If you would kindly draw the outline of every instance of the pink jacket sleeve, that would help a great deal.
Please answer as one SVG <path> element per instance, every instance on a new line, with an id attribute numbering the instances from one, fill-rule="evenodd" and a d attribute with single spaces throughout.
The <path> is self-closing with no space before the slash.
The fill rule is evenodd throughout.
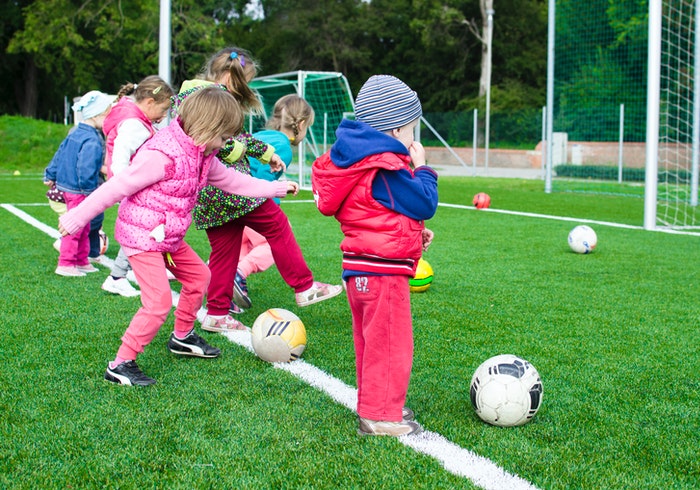
<path id="1" fill-rule="evenodd" d="M 130 166 L 117 175 L 113 177 L 91 194 L 80 204 L 59 218 L 59 222 L 69 234 L 75 233 L 88 224 L 91 219 L 116 203 L 142 189 L 162 180 L 165 174 L 165 166 L 170 160 L 163 154 L 156 151 L 144 151 L 139 153 Z"/>
<path id="2" fill-rule="evenodd" d="M 284 198 L 287 194 L 287 181 L 268 181 L 250 176 L 237 171 L 222 164 L 217 158 L 212 163 L 208 177 L 208 184 L 215 186 L 229 193 L 239 195 L 257 198 Z"/>

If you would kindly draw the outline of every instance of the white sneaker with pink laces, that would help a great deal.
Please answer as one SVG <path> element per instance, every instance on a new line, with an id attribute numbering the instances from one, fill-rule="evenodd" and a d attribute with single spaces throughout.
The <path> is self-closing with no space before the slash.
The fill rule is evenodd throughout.
<path id="1" fill-rule="evenodd" d="M 202 323 L 202 329 L 211 332 L 223 332 L 234 331 L 249 330 L 249 328 L 239 321 L 228 315 L 206 315 Z"/>
<path id="2" fill-rule="evenodd" d="M 295 294 L 296 302 L 298 306 L 303 307 L 334 297 L 340 294 L 343 290 L 342 286 L 338 285 L 332 285 L 319 282 L 314 282 L 311 288 L 305 291 L 301 292 Z"/>

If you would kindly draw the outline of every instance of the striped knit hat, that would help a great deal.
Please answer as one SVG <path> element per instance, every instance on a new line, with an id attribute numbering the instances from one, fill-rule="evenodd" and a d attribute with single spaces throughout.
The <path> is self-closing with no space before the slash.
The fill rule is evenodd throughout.
<path id="1" fill-rule="evenodd" d="M 420 101 L 415 91 L 411 90 L 408 86 L 396 77 L 389 75 L 374 75 L 367 80 L 360 90 L 356 98 L 355 109 L 356 119 L 369 125 L 379 131 L 386 131 L 399 128 L 419 118 L 422 114 L 422 109 Z"/>

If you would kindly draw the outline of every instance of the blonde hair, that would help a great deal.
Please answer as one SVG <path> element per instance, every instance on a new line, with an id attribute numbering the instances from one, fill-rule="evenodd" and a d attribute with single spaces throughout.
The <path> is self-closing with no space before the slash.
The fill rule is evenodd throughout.
<path id="1" fill-rule="evenodd" d="M 179 109 L 179 116 L 184 132 L 188 135 L 199 145 L 204 144 L 218 137 L 230 137 L 238 134 L 242 130 L 244 121 L 244 114 L 239 103 L 232 95 L 218 86 L 208 86 L 196 91 L 183 101 Z"/>
<path id="2" fill-rule="evenodd" d="M 125 96 L 133 95 L 137 103 L 148 98 L 153 98 L 156 103 L 159 104 L 169 100 L 175 93 L 171 86 L 160 77 L 156 75 L 152 75 L 146 77 L 137 84 L 128 82 L 121 87 L 117 95 L 117 101 Z"/>
<path id="3" fill-rule="evenodd" d="M 265 126 L 272 130 L 291 132 L 294 136 L 291 143 L 298 144 L 301 140 L 297 139 L 300 133 L 299 124 L 305 120 L 307 129 L 313 124 L 315 116 L 315 112 L 309 103 L 301 97 L 295 94 L 289 94 L 278 99 L 274 106 L 272 115 Z"/>
<path id="4" fill-rule="evenodd" d="M 247 112 L 255 114 L 262 114 L 263 108 L 255 92 L 250 88 L 249 83 L 258 73 L 258 65 L 249 52 L 244 49 L 236 47 L 228 47 L 221 50 L 211 57 L 204 67 L 200 77 L 205 80 L 218 83 L 225 75 L 229 74 L 229 80 L 226 87 Z"/>

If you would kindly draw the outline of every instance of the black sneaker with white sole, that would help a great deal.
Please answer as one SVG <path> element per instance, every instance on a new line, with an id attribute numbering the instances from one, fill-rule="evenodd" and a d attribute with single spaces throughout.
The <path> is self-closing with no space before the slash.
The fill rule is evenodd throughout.
<path id="1" fill-rule="evenodd" d="M 121 363 L 113 368 L 109 367 L 109 364 L 104 376 L 105 380 L 118 384 L 129 385 L 148 386 L 156 383 L 156 380 L 145 375 L 138 366 L 135 361 L 131 360 Z"/>
<path id="2" fill-rule="evenodd" d="M 183 339 L 178 339 L 173 332 L 167 344 L 168 349 L 173 353 L 179 355 L 207 358 L 217 358 L 220 354 L 220 349 L 210 345 L 193 330 Z"/>

